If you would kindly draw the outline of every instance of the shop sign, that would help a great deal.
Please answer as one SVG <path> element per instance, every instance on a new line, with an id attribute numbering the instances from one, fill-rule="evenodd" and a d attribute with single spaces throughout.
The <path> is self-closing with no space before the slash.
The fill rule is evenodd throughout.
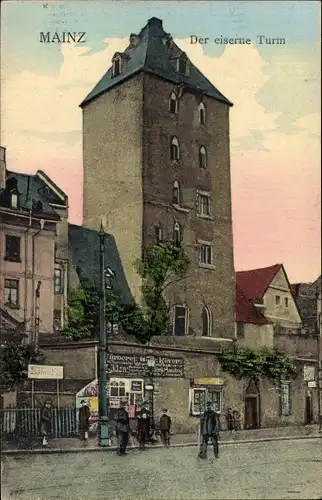
<path id="1" fill-rule="evenodd" d="M 149 356 L 142 355 L 108 354 L 107 368 L 110 375 L 118 375 L 131 378 L 139 377 L 143 378 L 148 375 L 148 369 L 147 360 Z M 174 358 L 170 357 L 154 356 L 155 360 L 155 364 L 153 372 L 153 376 L 157 378 L 184 378 L 184 362 L 183 358 Z"/>
<path id="2" fill-rule="evenodd" d="M 217 378 L 198 378 L 194 380 L 194 383 L 197 385 L 220 385 L 220 386 L 224 385 L 224 380 L 225 379 L 216 377 Z"/>
<path id="3" fill-rule="evenodd" d="M 142 391 L 142 382 L 140 381 L 131 381 L 131 392 L 137 392 L 141 393 Z"/>

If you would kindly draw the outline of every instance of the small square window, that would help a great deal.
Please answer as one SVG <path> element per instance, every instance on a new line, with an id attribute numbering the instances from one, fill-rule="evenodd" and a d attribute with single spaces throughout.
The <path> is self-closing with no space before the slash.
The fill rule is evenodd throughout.
<path id="1" fill-rule="evenodd" d="M 5 260 L 16 262 L 20 262 L 20 237 L 15 236 L 11 235 L 6 235 L 5 240 Z"/>
<path id="2" fill-rule="evenodd" d="M 212 264 L 212 247 L 211 245 L 201 244 L 200 247 L 199 259 L 200 263 L 207 264 Z"/>
<path id="3" fill-rule="evenodd" d="M 275 297 L 275 303 L 276 305 L 280 305 L 281 299 L 281 297 L 277 295 Z"/>

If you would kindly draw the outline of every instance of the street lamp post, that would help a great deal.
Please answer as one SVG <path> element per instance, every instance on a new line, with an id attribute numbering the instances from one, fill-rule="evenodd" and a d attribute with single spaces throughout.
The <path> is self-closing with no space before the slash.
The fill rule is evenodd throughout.
<path id="1" fill-rule="evenodd" d="M 106 304 L 105 275 L 105 233 L 101 222 L 99 234 L 100 266 L 100 300 L 99 323 L 100 327 L 99 336 L 99 370 L 98 374 L 99 378 L 99 442 L 100 447 L 105 447 L 109 446 L 108 423 L 108 393 L 109 389 L 108 385 L 107 368 L 107 338 L 105 314 Z"/>
<path id="2" fill-rule="evenodd" d="M 154 356 L 151 356 L 147 357 L 147 371 L 149 376 L 150 388 L 150 395 L 151 415 L 151 434 L 153 438 L 154 436 L 154 432 L 155 428 L 154 423 L 154 380 L 153 375 L 154 377 L 155 360 Z"/>

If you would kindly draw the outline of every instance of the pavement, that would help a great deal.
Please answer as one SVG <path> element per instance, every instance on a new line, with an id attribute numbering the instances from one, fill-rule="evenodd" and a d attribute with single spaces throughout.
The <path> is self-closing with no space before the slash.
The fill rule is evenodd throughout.
<path id="1" fill-rule="evenodd" d="M 2 456 L 4 467 L 2 482 L 2 500 L 85 500 L 97 500 L 97 498 L 112 500 L 219 500 L 238 499 L 242 500 L 277 499 L 320 499 L 322 495 L 322 442 L 319 438 L 305 439 L 295 439 L 248 443 L 242 442 L 229 446 L 221 444 L 219 459 L 215 459 L 209 449 L 207 460 L 201 460 L 197 458 L 198 447 L 180 447 L 152 449 L 144 451 L 130 450 L 126 456 L 120 457 L 115 453 L 101 453 L 89 454 L 85 452 L 47 455 Z"/>
<path id="2" fill-rule="evenodd" d="M 51 439 L 47 448 L 42 448 L 41 441 L 38 437 L 30 440 L 25 440 L 21 439 L 15 442 L 2 442 L 2 454 L 7 455 L 43 453 L 41 454 L 56 453 L 63 453 L 88 452 L 101 451 L 97 438 L 91 438 L 86 442 L 82 441 L 76 438 Z M 236 432 L 230 433 L 226 431 L 221 431 L 220 438 L 222 444 L 233 444 L 239 442 L 248 442 L 296 439 L 304 439 L 312 437 L 322 437 L 322 433 L 319 433 L 317 424 L 308 426 L 287 426 L 281 427 L 250 430 L 243 430 Z M 171 447 L 182 447 L 197 446 L 198 438 L 197 434 L 174 434 L 171 438 Z M 116 439 L 112 437 L 110 447 L 104 449 L 104 451 L 115 451 L 117 444 Z M 129 444 L 129 449 L 134 449 L 138 448 L 138 444 L 135 438 L 131 438 Z M 152 445 L 148 445 L 148 448 L 159 448 L 164 446 L 158 442 Z"/>

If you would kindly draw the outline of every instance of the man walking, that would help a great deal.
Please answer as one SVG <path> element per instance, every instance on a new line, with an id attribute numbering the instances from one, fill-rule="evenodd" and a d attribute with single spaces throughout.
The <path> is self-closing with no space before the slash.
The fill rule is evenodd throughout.
<path id="1" fill-rule="evenodd" d="M 87 401 L 83 400 L 81 402 L 81 406 L 78 413 L 79 419 L 79 425 L 80 437 L 86 441 L 88 438 L 89 426 L 90 410 Z"/>
<path id="2" fill-rule="evenodd" d="M 201 418 L 200 427 L 200 434 L 201 440 L 199 457 L 203 459 L 207 459 L 207 448 L 209 439 L 211 439 L 213 446 L 215 458 L 219 458 L 219 451 L 218 440 L 220 428 L 219 414 L 213 410 L 211 402 L 208 402 L 206 411 L 204 413 Z"/>
<path id="3" fill-rule="evenodd" d="M 164 409 L 163 412 L 162 417 L 161 415 L 159 425 L 160 427 L 161 439 L 164 445 L 166 446 L 170 446 L 170 431 L 172 422 L 167 409 Z"/>
<path id="4" fill-rule="evenodd" d="M 118 441 L 118 449 L 117 453 L 121 456 L 126 454 L 126 449 L 128 444 L 130 427 L 129 415 L 125 408 L 126 404 L 122 404 L 122 406 L 119 410 L 116 416 L 116 434 Z"/>
<path id="5" fill-rule="evenodd" d="M 46 401 L 42 408 L 41 407 L 40 416 L 40 431 L 42 438 L 42 443 L 44 447 L 48 445 L 48 434 L 50 433 L 52 416 L 51 403 L 50 401 Z"/>

